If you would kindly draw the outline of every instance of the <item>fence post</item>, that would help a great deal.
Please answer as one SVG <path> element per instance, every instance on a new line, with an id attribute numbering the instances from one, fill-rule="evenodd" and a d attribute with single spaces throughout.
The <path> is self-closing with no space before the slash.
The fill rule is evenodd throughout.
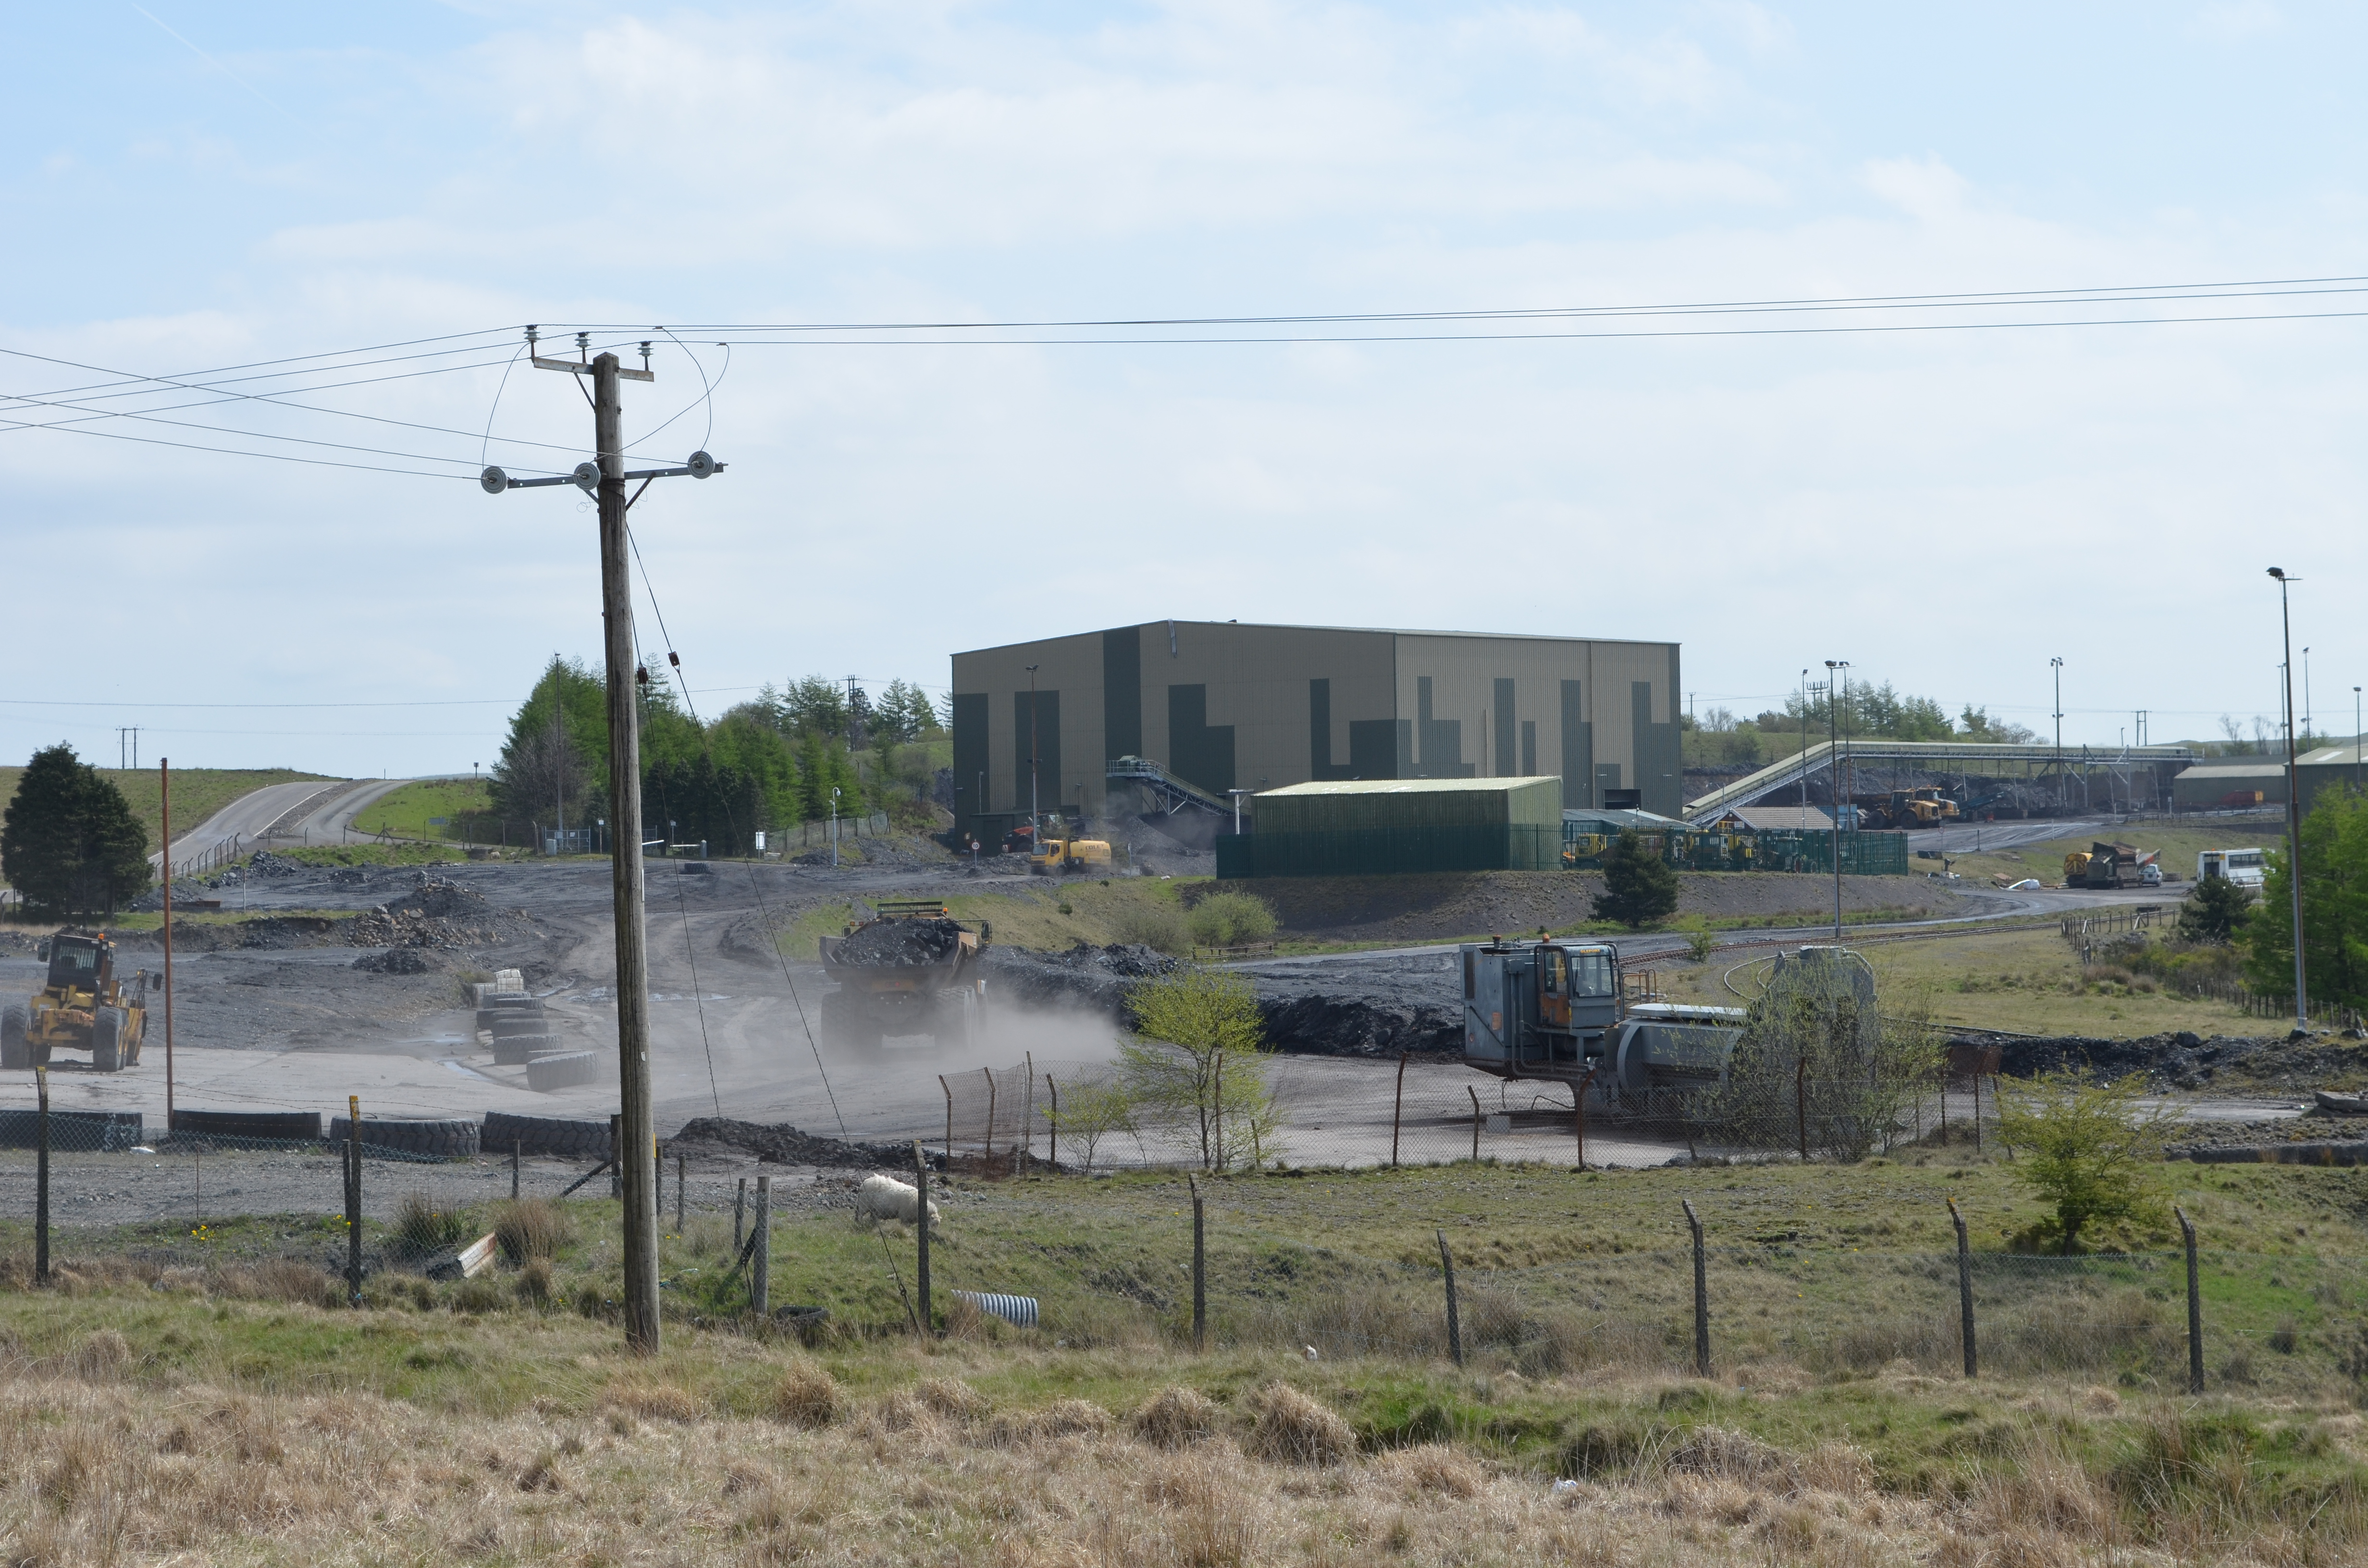
<path id="1" fill-rule="evenodd" d="M 1806 1058 L 1804 1053 L 1796 1058 L 1796 1132 L 1799 1156 L 1804 1165 L 1809 1160 L 1805 1129 L 1805 1074 Z"/>
<path id="2" fill-rule="evenodd" d="M 1022 1138 L 1015 1174 L 1023 1174 L 1032 1159 L 1033 1082 L 1032 1051 L 1023 1053 L 1024 1088 Z"/>
<path id="3" fill-rule="evenodd" d="M 932 1333 L 933 1320 L 931 1302 L 929 1204 L 928 1173 L 925 1156 L 917 1139 L 913 1145 L 918 1198 L 916 1208 L 917 1249 L 916 1282 L 919 1305 L 919 1324 L 924 1337 Z"/>
<path id="4" fill-rule="evenodd" d="M 1050 1104 L 1048 1117 L 1049 1164 L 1056 1176 L 1059 1169 L 1057 1142 L 1059 1110 L 1057 1086 L 1052 1075 L 1048 1073 L 1046 1082 Z"/>
<path id="5" fill-rule="evenodd" d="M 1705 1257 L 1701 1221 L 1690 1199 L 1680 1199 L 1691 1234 L 1694 1290 L 1694 1335 L 1696 1369 L 1699 1377 L 1709 1378 L 1711 1370 Z"/>
<path id="6" fill-rule="evenodd" d="M 769 1315 L 769 1226 L 770 1178 L 768 1175 L 759 1175 L 757 1178 L 755 1210 L 754 1248 L 751 1291 L 753 1311 L 760 1319 Z"/>
<path id="7" fill-rule="evenodd" d="M 36 1252 L 35 1284 L 47 1285 L 50 1279 L 50 1167 L 51 1138 L 50 1098 L 46 1064 L 35 1067 L 38 1099 Z"/>
<path id="8" fill-rule="evenodd" d="M 1191 1193 L 1193 1256 L 1192 1268 L 1192 1335 L 1195 1352 L 1201 1352 L 1205 1347 L 1205 1289 L 1204 1201 L 1198 1188 L 1196 1178 L 1188 1172 L 1188 1186 Z"/>
<path id="9" fill-rule="evenodd" d="M 1394 1101 L 1391 1165 L 1394 1169 L 1399 1165 L 1399 1147 L 1403 1096 L 1403 1083 L 1409 1053 L 1402 1052 L 1396 1076 L 1396 1085 Z"/>
<path id="10" fill-rule="evenodd" d="M 677 1231 L 678 1235 L 684 1230 L 686 1210 L 686 1156 L 678 1151 L 677 1160 Z"/>
<path id="11" fill-rule="evenodd" d="M 996 1104 L 996 1086 L 993 1078 L 991 1069 L 981 1068 L 988 1088 L 988 1103 L 984 1150 L 988 1175 L 992 1176 L 992 1159 L 993 1139 Z"/>
<path id="12" fill-rule="evenodd" d="M 1222 1171 L 1226 1168 L 1226 1158 L 1223 1142 L 1223 1051 L 1212 1051 L 1212 1153 L 1215 1169 Z"/>
<path id="13" fill-rule="evenodd" d="M 348 1252 L 347 1277 L 349 1305 L 358 1309 L 361 1306 L 362 1255 L 362 1165 L 358 1096 L 349 1096 L 348 1134 L 346 1152 L 347 1177 L 347 1218 L 348 1228 Z"/>
<path id="14" fill-rule="evenodd" d="M 1456 1289 L 1452 1257 L 1441 1229 L 1436 1233 L 1444 1273 L 1447 1318 L 1451 1355 L 1455 1365 L 1461 1367 L 1463 1363 Z"/>
<path id="15" fill-rule="evenodd" d="M 514 1138 L 510 1164 L 511 1184 L 511 1199 L 515 1202 L 521 1198 L 521 1178 L 522 1140 Z"/>
<path id="16" fill-rule="evenodd" d="M 611 1198 L 621 1200 L 622 1196 L 621 1175 L 625 1152 L 622 1146 L 622 1115 L 614 1115 L 609 1119 L 611 1157 L 609 1162 L 611 1180 Z"/>
<path id="17" fill-rule="evenodd" d="M 1476 1088 L 1467 1084 L 1467 1094 L 1470 1097 L 1473 1110 L 1471 1159 L 1476 1164 L 1480 1156 L 1480 1140 L 1483 1114 L 1476 1095 Z"/>
<path id="18" fill-rule="evenodd" d="M 939 1081 L 946 1099 L 946 1128 L 944 1152 L 951 1170 L 952 1156 L 953 1108 L 953 1096 L 943 1074 L 939 1074 Z"/>
<path id="19" fill-rule="evenodd" d="M 745 1214 L 747 1193 L 747 1177 L 739 1177 L 734 1210 L 734 1249 L 735 1257 L 746 1244 Z"/>
<path id="20" fill-rule="evenodd" d="M 2181 1207 L 2174 1210 L 2182 1230 L 2186 1262 L 2189 1355 L 2189 1391 L 2192 1395 L 2203 1392 L 2204 1375 L 2197 1245 L 2195 1227 Z"/>
<path id="21" fill-rule="evenodd" d="M 1964 1371 L 1966 1378 L 1972 1379 L 1977 1376 L 1977 1354 L 1975 1311 L 1970 1275 L 1970 1258 L 1967 1225 L 1954 1199 L 1947 1199 L 1956 1236 Z"/>
<path id="22" fill-rule="evenodd" d="M 1586 1168 L 1586 1138 L 1587 1127 L 1586 1098 L 1594 1078 L 1600 1070 L 1600 1066 L 1589 1068 L 1578 1085 L 1575 1095 L 1575 1108 L 1577 1151 L 1577 1168 L 1583 1172 Z"/>

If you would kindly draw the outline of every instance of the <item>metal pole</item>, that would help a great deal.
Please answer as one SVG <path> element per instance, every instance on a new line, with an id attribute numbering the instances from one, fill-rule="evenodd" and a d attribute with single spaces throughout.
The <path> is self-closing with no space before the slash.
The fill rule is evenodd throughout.
<path id="1" fill-rule="evenodd" d="M 1694 1290 L 1694 1331 L 1696 1368 L 1698 1376 L 1710 1377 L 1711 1367 L 1707 1301 L 1705 1256 L 1701 1221 L 1690 1199 L 1680 1199 L 1691 1235 Z"/>
<path id="2" fill-rule="evenodd" d="M 1396 1086 L 1394 1101 L 1391 1167 L 1397 1168 L 1399 1162 L 1399 1147 L 1403 1098 L 1403 1084 L 1409 1053 L 1402 1052 L 1396 1076 Z"/>
<path id="3" fill-rule="evenodd" d="M 1956 1236 L 1964 1372 L 1969 1380 L 1977 1376 L 1977 1355 L 1975 1309 L 1971 1285 L 1969 1240 L 1966 1222 L 1952 1197 L 1947 1200 Z"/>
<path id="4" fill-rule="evenodd" d="M 347 1177 L 347 1217 L 348 1227 L 347 1278 L 349 1305 L 359 1310 L 361 1305 L 362 1257 L 362 1170 L 360 1120 L 358 1096 L 349 1096 L 348 1134 L 346 1152 Z"/>
<path id="5" fill-rule="evenodd" d="M 953 1135 L 953 1098 L 944 1075 L 940 1074 L 939 1080 L 946 1099 L 947 1107 L 946 1131 L 944 1151 L 951 1169 Z"/>
<path id="6" fill-rule="evenodd" d="M 918 1140 L 913 1145 L 917 1191 L 916 1221 L 917 1239 L 916 1280 L 921 1330 L 925 1336 L 932 1332 L 933 1319 L 931 1299 L 929 1204 L 928 1166 Z"/>
<path id="7" fill-rule="evenodd" d="M 1842 806 L 1841 792 L 1841 774 L 1839 762 L 1839 713 L 1836 673 L 1841 666 L 1841 662 L 1829 660 L 1825 663 L 1830 673 L 1827 685 L 1829 728 L 1828 774 L 1833 812 L 1831 837 L 1832 845 L 1835 903 L 1834 936 L 1837 943 L 1840 942 L 1842 931 L 1842 903 L 1840 829 Z"/>
<path id="8" fill-rule="evenodd" d="M 1050 1102 L 1048 1119 L 1048 1162 L 1053 1174 L 1057 1176 L 1059 1169 L 1057 1139 L 1059 1120 L 1059 1113 L 1057 1085 L 1049 1072 L 1045 1078 Z"/>
<path id="9" fill-rule="evenodd" d="M 685 1226 L 686 1206 L 686 1156 L 678 1152 L 677 1161 L 677 1209 L 676 1219 L 677 1234 L 681 1233 Z"/>
<path id="10" fill-rule="evenodd" d="M 2181 1208 L 2175 1208 L 2175 1213 L 2182 1229 L 2187 1276 L 2187 1290 L 2190 1392 L 2200 1395 L 2203 1392 L 2204 1375 L 2196 1228 Z"/>
<path id="11" fill-rule="evenodd" d="M 510 1165 L 512 1202 L 518 1201 L 521 1196 L 521 1186 L 522 1140 L 514 1138 Z"/>
<path id="12" fill-rule="evenodd" d="M 1467 1094 L 1470 1097 L 1473 1110 L 1471 1159 L 1476 1164 L 1480 1156 L 1480 1138 L 1483 1114 L 1476 1095 L 1476 1088 L 1467 1084 Z"/>
<path id="13" fill-rule="evenodd" d="M 1805 1128 L 1805 1078 L 1806 1058 L 1804 1053 L 1796 1058 L 1796 1131 L 1799 1156 L 1804 1165 L 1808 1161 L 1808 1149 Z"/>
<path id="14" fill-rule="evenodd" d="M 1448 1335 L 1452 1359 L 1460 1368 L 1463 1362 L 1456 1288 L 1452 1257 L 1441 1229 L 1436 1234 L 1444 1274 Z"/>
<path id="15" fill-rule="evenodd" d="M 1197 1187 L 1197 1180 L 1188 1172 L 1188 1186 L 1191 1193 L 1193 1256 L 1192 1270 L 1192 1340 L 1196 1353 L 1205 1348 L 1205 1305 L 1204 1200 Z"/>
<path id="16" fill-rule="evenodd" d="M 2286 662 L 2283 673 L 2287 761 L 2289 873 L 2292 910 L 2294 983 L 2295 1028 L 2307 1030 L 2307 1004 L 2302 888 L 2303 872 L 2299 854 L 2299 824 L 2300 815 L 2294 727 L 2290 610 L 2288 585 L 2291 580 L 2280 568 L 2271 567 L 2268 573 L 2278 580 L 2281 589 L 2282 627 Z"/>
<path id="17" fill-rule="evenodd" d="M 1589 1069 L 1578 1085 L 1575 1095 L 1577 1153 L 1577 1168 L 1583 1172 L 1586 1168 L 1586 1141 L 1587 1126 L 1586 1097 L 1600 1069 L 1600 1065 Z"/>
<path id="18" fill-rule="evenodd" d="M 174 1012 L 172 909 L 173 846 L 170 827 L 169 791 L 169 757 L 160 760 L 160 787 L 164 845 L 163 934 L 164 941 L 166 1130 L 168 1136 L 173 1130 L 175 1100 Z"/>
<path id="19" fill-rule="evenodd" d="M 593 361 L 597 456 L 601 469 L 598 497 L 604 619 L 611 815 L 627 828 L 611 858 L 619 1041 L 620 1141 L 612 1151 L 622 1172 L 624 1305 L 627 1344 L 639 1354 L 655 1355 L 660 1350 L 655 1167 L 624 1156 L 625 1151 L 652 1146 L 655 1136 L 650 1070 L 644 874 L 641 844 L 642 801 L 636 655 L 631 598 L 619 362 L 615 353 L 603 353 Z"/>
<path id="20" fill-rule="evenodd" d="M 734 1248 L 735 1257 L 745 1245 L 746 1233 L 745 1226 L 748 1180 L 743 1176 L 738 1179 L 734 1209 Z"/>
<path id="21" fill-rule="evenodd" d="M 2061 669 L 2065 661 L 2060 657 L 2052 657 L 2051 662 L 2055 688 L 2055 745 L 2059 806 L 2063 803 L 2065 777 L 2062 749 L 2061 722 L 2063 715 L 2061 705 Z"/>
<path id="22" fill-rule="evenodd" d="M 1031 858 L 1042 851 L 1038 773 L 1039 767 L 1036 676 L 1039 665 L 1031 665 L 1026 667 L 1030 677 L 1030 831 L 1029 847 Z"/>
<path id="23" fill-rule="evenodd" d="M 45 1064 L 35 1067 L 38 1099 L 36 1237 L 35 1284 L 47 1285 L 50 1280 L 50 1178 L 51 1127 L 48 1069 Z"/>

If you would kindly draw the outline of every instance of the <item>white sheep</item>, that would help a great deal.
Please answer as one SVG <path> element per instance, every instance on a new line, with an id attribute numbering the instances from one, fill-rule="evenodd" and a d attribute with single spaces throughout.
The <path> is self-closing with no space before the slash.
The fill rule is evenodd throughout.
<path id="1" fill-rule="evenodd" d="M 882 1175 L 874 1174 L 865 1177 L 857 1192 L 855 1205 L 858 1216 L 870 1219 L 898 1219 L 909 1223 L 917 1221 L 919 1195 L 916 1187 Z M 937 1204 L 930 1203 L 928 1215 L 934 1225 L 940 1218 Z"/>

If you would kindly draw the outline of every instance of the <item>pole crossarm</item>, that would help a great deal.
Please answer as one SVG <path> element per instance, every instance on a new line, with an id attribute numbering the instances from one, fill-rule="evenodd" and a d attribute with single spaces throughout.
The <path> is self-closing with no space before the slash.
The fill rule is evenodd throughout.
<path id="1" fill-rule="evenodd" d="M 596 374 L 595 366 L 589 363 L 534 356 L 529 362 L 536 369 L 584 375 Z M 646 382 L 655 381 L 655 373 L 647 369 L 637 370 L 620 367 L 615 372 L 620 379 Z"/>
<path id="2" fill-rule="evenodd" d="M 521 480 L 508 475 L 497 466 L 488 466 L 480 475 L 480 484 L 488 494 L 501 494 L 507 490 L 575 484 L 588 491 L 596 490 L 599 477 L 597 465 L 588 461 L 569 474 Z M 688 476 L 701 480 L 724 471 L 727 466 L 701 451 L 694 453 L 685 465 L 626 472 L 618 476 L 624 481 L 641 480 L 646 482 L 661 477 Z"/>

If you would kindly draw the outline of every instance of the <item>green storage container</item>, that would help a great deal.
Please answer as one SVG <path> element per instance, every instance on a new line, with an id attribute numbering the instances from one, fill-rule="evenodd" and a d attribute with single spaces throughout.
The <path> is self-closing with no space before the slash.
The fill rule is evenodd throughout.
<path id="1" fill-rule="evenodd" d="M 1511 825 L 1560 827 L 1562 785 L 1558 777 L 1537 778 L 1316 781 L 1260 792 L 1251 803 L 1259 834 L 1362 832 L 1502 827 Z"/>

